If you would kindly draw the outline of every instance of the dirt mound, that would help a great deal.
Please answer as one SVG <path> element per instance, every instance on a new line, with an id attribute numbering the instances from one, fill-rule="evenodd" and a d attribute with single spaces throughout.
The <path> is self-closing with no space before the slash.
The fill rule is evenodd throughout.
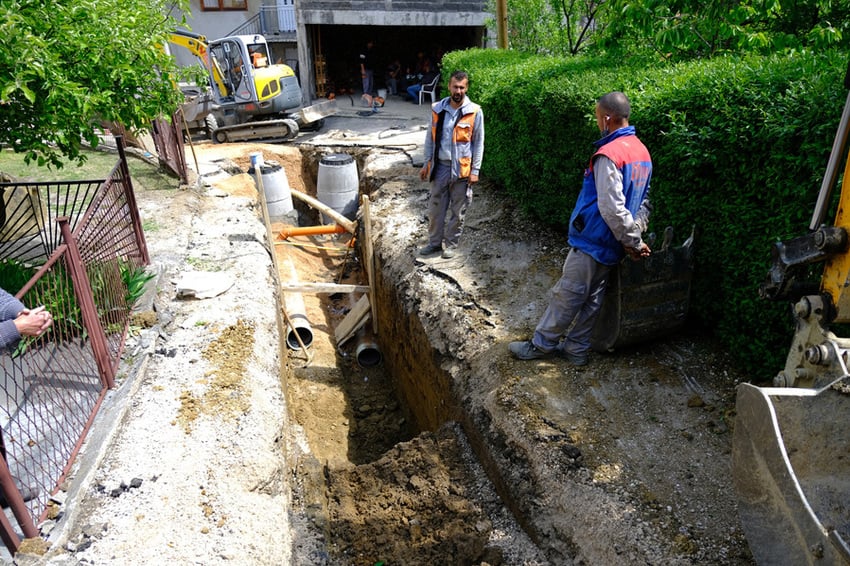
<path id="1" fill-rule="evenodd" d="M 492 525 L 485 511 L 473 502 L 477 497 L 469 493 L 475 489 L 474 474 L 467 468 L 468 454 L 463 454 L 455 431 L 449 426 L 433 434 L 423 434 L 390 450 L 375 462 L 351 468 L 328 470 L 327 482 L 330 493 L 329 512 L 333 553 L 340 564 L 438 564 L 450 557 L 453 564 L 477 564 L 485 561 L 491 564 L 501 564 L 500 551 L 487 547 Z"/>

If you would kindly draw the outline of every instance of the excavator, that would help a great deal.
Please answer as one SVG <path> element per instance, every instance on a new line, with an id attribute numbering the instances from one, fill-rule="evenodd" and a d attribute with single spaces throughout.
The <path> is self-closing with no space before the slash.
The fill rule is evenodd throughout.
<path id="1" fill-rule="evenodd" d="M 759 293 L 766 299 L 790 301 L 796 328 L 784 367 L 776 376 L 770 388 L 744 383 L 738 386 L 732 452 L 732 473 L 741 524 L 756 562 L 765 565 L 850 565 L 850 341 L 835 334 L 835 325 L 850 322 L 850 255 L 847 243 L 850 226 L 850 160 L 846 159 L 850 103 L 848 94 L 807 234 L 775 243 L 771 251 L 772 263 Z M 834 224 L 828 227 L 825 222 L 842 159 L 845 166 Z M 813 275 L 818 263 L 824 263 L 819 282 Z M 850 90 L 850 63 L 843 84 Z"/>
<path id="2" fill-rule="evenodd" d="M 186 100 L 182 107 L 184 118 L 189 124 L 203 124 L 213 142 L 220 143 L 243 141 L 290 141 L 305 127 L 319 127 L 324 118 L 336 112 L 335 101 L 324 101 L 308 107 L 302 107 L 302 92 L 294 72 L 288 65 L 272 63 L 267 42 L 262 35 L 236 35 L 210 41 L 204 36 L 183 30 L 175 30 L 170 37 L 170 43 L 184 47 L 201 61 L 209 77 L 209 89 L 183 88 Z"/>

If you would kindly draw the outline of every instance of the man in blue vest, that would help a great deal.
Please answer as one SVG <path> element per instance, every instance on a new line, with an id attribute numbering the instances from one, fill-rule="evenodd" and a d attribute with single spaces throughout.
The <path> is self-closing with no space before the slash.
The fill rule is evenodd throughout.
<path id="1" fill-rule="evenodd" d="M 609 272 L 627 254 L 634 260 L 650 255 L 650 249 L 640 236 L 647 227 L 651 207 L 648 197 L 652 168 L 649 151 L 636 136 L 634 127 L 629 125 L 630 102 L 622 92 L 611 92 L 599 99 L 596 105 L 596 120 L 603 137 L 595 143 L 597 148 L 584 175 L 584 181 L 570 220 L 568 240 L 571 248 L 564 263 L 562 276 L 553 288 L 549 305 L 539 322 L 531 340 L 509 343 L 509 351 L 517 358 L 523 360 L 541 359 L 558 353 L 576 366 L 586 365 L 594 323 L 601 307 Z"/>

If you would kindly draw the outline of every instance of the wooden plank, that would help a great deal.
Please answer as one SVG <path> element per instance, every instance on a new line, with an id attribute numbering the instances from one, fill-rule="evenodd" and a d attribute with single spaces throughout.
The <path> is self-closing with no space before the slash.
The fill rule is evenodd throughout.
<path id="1" fill-rule="evenodd" d="M 369 287 L 369 295 L 371 307 L 372 330 L 377 337 L 378 333 L 378 322 L 375 304 L 376 304 L 374 295 L 375 289 L 375 270 L 371 228 L 371 203 L 369 195 L 364 195 L 361 199 L 361 205 L 362 219 L 364 231 L 364 259 Z"/>
<path id="2" fill-rule="evenodd" d="M 368 295 L 364 294 L 361 297 L 339 325 L 335 328 L 335 337 L 339 345 L 342 339 L 349 335 L 353 329 L 359 328 L 358 325 L 363 318 L 369 314 L 370 306 Z"/>
<path id="3" fill-rule="evenodd" d="M 354 292 L 361 293 L 366 293 L 370 290 L 368 285 L 340 284 L 325 282 L 319 282 L 311 283 L 299 282 L 295 283 L 282 284 L 280 289 L 284 292 L 321 293 L 350 293 Z"/>
<path id="4" fill-rule="evenodd" d="M 359 330 L 369 322 L 371 315 L 367 312 L 357 323 L 350 331 L 348 331 L 346 335 L 341 337 L 337 342 L 337 347 L 341 346 L 351 338 L 355 336 Z"/>

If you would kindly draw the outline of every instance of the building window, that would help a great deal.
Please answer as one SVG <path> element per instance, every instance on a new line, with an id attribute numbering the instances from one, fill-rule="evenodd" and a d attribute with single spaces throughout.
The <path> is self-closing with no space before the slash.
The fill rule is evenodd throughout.
<path id="1" fill-rule="evenodd" d="M 203 11 L 216 11 L 239 10 L 247 10 L 247 0 L 201 0 L 201 4 Z"/>

